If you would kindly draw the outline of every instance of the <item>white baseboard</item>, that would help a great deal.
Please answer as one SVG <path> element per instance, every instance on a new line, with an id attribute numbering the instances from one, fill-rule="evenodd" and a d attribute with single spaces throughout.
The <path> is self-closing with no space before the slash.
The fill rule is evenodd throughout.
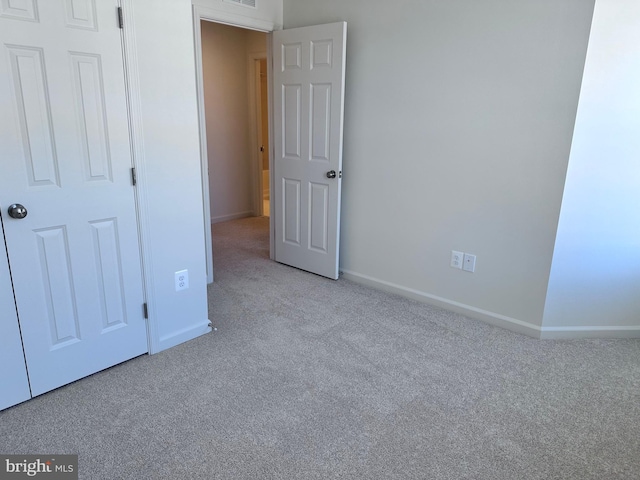
<path id="1" fill-rule="evenodd" d="M 157 353 L 193 339 L 212 331 L 209 319 L 195 325 L 173 333 L 171 335 L 160 338 L 159 349 Z"/>
<path id="2" fill-rule="evenodd" d="M 542 339 L 576 339 L 603 338 L 620 339 L 625 338 L 629 339 L 636 338 L 640 338 L 640 326 L 594 326 L 566 327 L 544 327 L 543 325 L 540 337 Z"/>
<path id="3" fill-rule="evenodd" d="M 215 217 L 211 217 L 211 224 L 214 224 L 232 220 L 244 218 L 254 216 L 254 211 L 247 211 L 243 212 Z"/>
<path id="4" fill-rule="evenodd" d="M 484 310 L 458 302 L 423 292 L 365 275 L 350 271 L 342 270 L 343 278 L 384 291 L 397 294 L 401 296 L 433 305 L 483 321 L 489 324 L 507 329 L 511 331 L 536 338 L 540 338 L 541 330 L 539 326 L 513 318 L 496 313 Z"/>
<path id="5" fill-rule="evenodd" d="M 523 321 L 440 297 L 348 270 L 342 270 L 343 278 L 374 288 L 447 309 L 485 322 L 489 324 L 507 329 L 514 332 L 541 339 L 574 339 L 597 338 L 640 338 L 640 326 L 612 326 L 542 327 Z"/>

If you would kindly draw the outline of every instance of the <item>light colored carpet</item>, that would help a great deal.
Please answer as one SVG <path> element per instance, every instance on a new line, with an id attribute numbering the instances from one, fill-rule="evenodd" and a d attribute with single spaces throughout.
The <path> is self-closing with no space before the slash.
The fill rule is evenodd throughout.
<path id="1" fill-rule="evenodd" d="M 459 315 L 340 280 L 336 282 L 271 262 L 268 258 L 267 218 L 250 218 L 214 225 L 215 284 L 210 287 L 210 317 L 219 331 L 157 355 L 140 357 L 0 413 L 0 453 L 79 453 L 81 479 L 289 479 L 357 478 L 368 479 L 640 479 L 640 340 L 539 341 L 505 331 Z"/>

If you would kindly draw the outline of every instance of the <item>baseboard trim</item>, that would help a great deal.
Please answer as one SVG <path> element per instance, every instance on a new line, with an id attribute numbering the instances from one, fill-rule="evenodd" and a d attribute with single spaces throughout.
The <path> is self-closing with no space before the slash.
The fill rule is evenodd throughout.
<path id="1" fill-rule="evenodd" d="M 158 352 L 168 349 L 208 333 L 212 331 L 209 319 L 195 325 L 173 333 L 171 335 L 160 338 L 159 347 Z"/>
<path id="2" fill-rule="evenodd" d="M 250 211 L 245 211 L 247 212 L 243 212 L 215 217 L 211 217 L 211 224 L 221 223 L 222 222 L 239 219 L 254 216 L 254 212 Z"/>
<path id="3" fill-rule="evenodd" d="M 342 270 L 342 274 L 343 278 L 384 291 L 397 294 L 401 296 L 433 305 L 480 320 L 486 323 L 535 338 L 540 338 L 541 332 L 541 327 L 520 320 L 444 298 L 382 280 L 366 275 L 347 270 Z"/>
<path id="4" fill-rule="evenodd" d="M 570 327 L 566 326 L 564 327 L 542 327 L 540 338 L 543 339 L 587 339 L 591 338 L 630 339 L 640 338 L 640 326 L 588 326 Z"/>
<path id="5" fill-rule="evenodd" d="M 440 297 L 382 280 L 366 275 L 347 270 L 342 270 L 342 277 L 349 280 L 377 289 L 436 306 L 465 315 L 492 325 L 504 328 L 514 332 L 524 334 L 535 338 L 547 340 L 613 338 L 628 339 L 640 338 L 640 326 L 577 326 L 542 327 L 523 321 Z"/>

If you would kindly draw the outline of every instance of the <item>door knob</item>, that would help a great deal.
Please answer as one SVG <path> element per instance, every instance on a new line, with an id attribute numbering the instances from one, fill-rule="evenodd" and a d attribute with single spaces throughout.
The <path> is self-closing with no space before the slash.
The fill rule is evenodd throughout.
<path id="1" fill-rule="evenodd" d="M 27 210 L 23 205 L 19 204 L 11 204 L 8 209 L 9 216 L 15 219 L 22 219 L 26 217 L 28 212 L 27 211 Z"/>
<path id="2" fill-rule="evenodd" d="M 336 178 L 336 174 L 335 170 L 331 170 L 326 173 L 326 177 L 331 179 Z"/>

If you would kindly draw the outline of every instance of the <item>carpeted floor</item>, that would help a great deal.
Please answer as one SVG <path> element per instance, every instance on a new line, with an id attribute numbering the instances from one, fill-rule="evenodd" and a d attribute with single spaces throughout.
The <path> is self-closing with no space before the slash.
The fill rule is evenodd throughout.
<path id="1" fill-rule="evenodd" d="M 0 413 L 0 453 L 79 453 L 81 479 L 294 479 L 355 478 L 370 479 L 640 479 L 640 340 L 537 341 L 455 314 L 341 280 L 335 282 L 269 261 L 267 218 L 249 218 L 214 226 L 214 254 L 216 281 L 209 290 L 210 316 L 218 331 L 156 355 L 140 357 Z"/>

